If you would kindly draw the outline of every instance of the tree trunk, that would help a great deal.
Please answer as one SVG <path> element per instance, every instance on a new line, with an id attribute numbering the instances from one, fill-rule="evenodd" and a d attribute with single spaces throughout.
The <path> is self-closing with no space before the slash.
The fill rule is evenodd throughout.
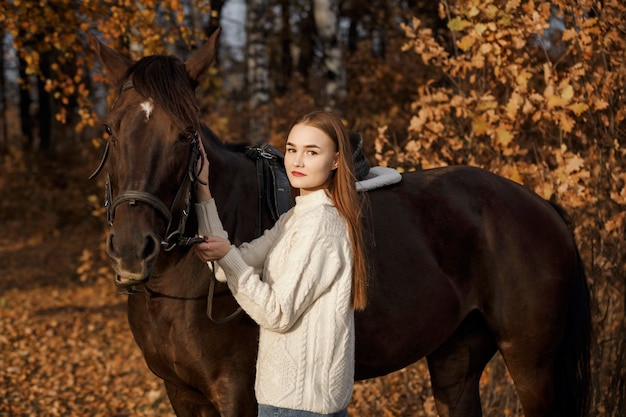
<path id="1" fill-rule="evenodd" d="M 300 41 L 298 47 L 298 52 L 297 71 L 301 74 L 303 87 L 305 91 L 309 91 L 309 80 L 310 70 L 313 63 L 314 51 L 314 38 L 316 34 L 316 30 L 315 21 L 312 13 L 307 13 L 307 14 L 301 23 L 300 32 Z"/>
<path id="2" fill-rule="evenodd" d="M 19 77 L 21 81 L 19 88 L 19 98 L 20 120 L 20 127 L 22 135 L 26 140 L 24 147 L 26 149 L 32 149 L 34 137 L 33 134 L 33 123 L 30 111 L 32 101 L 30 93 L 30 88 L 29 77 L 26 73 L 26 64 L 24 60 L 19 58 Z"/>
<path id="3" fill-rule="evenodd" d="M 280 0 L 281 14 L 281 27 L 279 57 L 277 64 L 276 88 L 277 95 L 282 95 L 286 93 L 289 87 L 289 83 L 291 79 L 293 71 L 293 59 L 291 49 L 292 40 L 290 19 L 291 15 L 290 4 L 290 0 Z"/>
<path id="4" fill-rule="evenodd" d="M 268 31 L 268 2 L 264 0 L 249 0 L 247 10 L 247 22 L 246 26 L 247 40 L 247 77 L 249 96 L 250 117 L 249 132 L 249 139 L 254 143 L 259 143 L 267 141 L 269 133 L 269 106 L 271 97 L 269 79 L 269 62 L 266 43 Z"/>
<path id="5" fill-rule="evenodd" d="M 52 143 L 51 139 L 52 135 L 52 124 L 53 116 L 52 99 L 51 95 L 45 88 L 46 80 L 51 77 L 51 64 L 52 60 L 51 56 L 51 52 L 45 52 L 41 54 L 40 69 L 40 74 L 37 78 L 38 94 L 38 101 L 39 105 L 38 114 L 39 127 L 40 149 L 50 155 L 52 151 Z"/>
<path id="6" fill-rule="evenodd" d="M 211 11 L 210 18 L 208 26 L 205 32 L 207 38 L 211 36 L 220 25 L 220 19 L 221 13 L 225 0 L 210 0 Z"/>
<path id="7" fill-rule="evenodd" d="M 0 92 L 1 98 L 0 105 L 2 109 L 1 118 L 0 122 L 2 125 L 2 137 L 0 140 L 0 155 L 4 155 L 8 147 L 8 139 L 7 112 L 6 82 L 5 74 L 4 61 L 5 52 L 4 49 L 4 32 L 0 32 L 2 35 L 0 38 Z"/>
<path id="8" fill-rule="evenodd" d="M 372 52 L 374 56 L 383 60 L 385 59 L 386 53 L 386 41 L 387 37 L 386 30 L 389 20 L 388 16 L 390 15 L 387 4 L 381 2 L 375 17 L 373 18 L 374 23 L 372 26 L 370 34 L 372 45 Z"/>
<path id="9" fill-rule="evenodd" d="M 342 63 L 342 54 L 338 36 L 339 26 L 339 0 L 313 0 L 313 4 L 314 16 L 317 30 L 323 50 L 323 57 L 322 66 L 325 72 L 326 86 L 325 84 L 326 107 L 331 108 L 335 108 L 344 99 L 346 95 L 345 74 Z"/>

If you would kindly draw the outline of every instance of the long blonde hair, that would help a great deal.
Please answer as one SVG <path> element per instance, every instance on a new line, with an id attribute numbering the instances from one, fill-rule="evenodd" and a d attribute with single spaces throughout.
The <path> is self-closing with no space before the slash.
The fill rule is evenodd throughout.
<path id="1" fill-rule="evenodd" d="M 367 304 L 368 270 L 366 260 L 362 224 L 363 200 L 366 196 L 361 196 L 357 193 L 355 183 L 356 179 L 349 135 L 347 130 L 339 118 L 331 112 L 323 111 L 314 111 L 298 118 L 292 126 L 299 125 L 308 125 L 319 129 L 325 133 L 335 144 L 339 153 L 336 169 L 331 176 L 328 188 L 335 207 L 347 222 L 353 255 L 352 286 L 352 305 L 355 310 L 363 310 Z"/>

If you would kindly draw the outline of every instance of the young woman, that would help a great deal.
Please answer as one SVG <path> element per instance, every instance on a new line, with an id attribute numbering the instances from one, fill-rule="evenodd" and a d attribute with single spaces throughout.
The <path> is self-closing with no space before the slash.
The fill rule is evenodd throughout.
<path id="1" fill-rule="evenodd" d="M 366 304 L 366 269 L 361 224 L 361 203 L 356 191 L 351 149 L 347 131 L 339 119 L 331 113 L 319 111 L 307 114 L 296 121 L 288 133 L 284 163 L 291 185 L 299 191 L 295 207 L 283 215 L 274 226 L 260 237 L 237 248 L 227 240 L 208 186 L 197 186 L 199 222 L 209 228 L 210 234 L 203 243 L 196 245 L 196 253 L 202 261 L 216 261 L 224 274 L 216 274 L 220 280 L 226 281 L 238 303 L 260 326 L 260 335 L 255 390 L 259 406 L 259 417 L 276 416 L 346 416 L 354 381 L 354 309 L 363 309 Z M 205 161 L 201 179 L 208 185 L 208 161 Z"/>

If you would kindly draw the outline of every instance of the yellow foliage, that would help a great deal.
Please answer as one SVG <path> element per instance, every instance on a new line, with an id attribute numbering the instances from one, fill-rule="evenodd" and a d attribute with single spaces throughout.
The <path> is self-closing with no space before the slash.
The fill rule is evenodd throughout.
<path id="1" fill-rule="evenodd" d="M 567 108 L 572 111 L 573 111 L 576 116 L 580 116 L 583 113 L 588 110 L 589 106 L 585 103 L 582 103 L 578 102 L 580 103 L 575 103 L 568 106 Z"/>
<path id="2" fill-rule="evenodd" d="M 500 127 L 496 128 L 496 137 L 497 139 L 496 144 L 500 146 L 502 148 L 506 148 L 513 140 L 513 135 L 510 129 L 510 127 L 506 126 L 508 127 Z"/>
<path id="3" fill-rule="evenodd" d="M 465 36 L 464 36 L 459 40 L 457 44 L 463 51 L 469 51 L 476 41 L 475 37 L 471 35 L 467 35 Z"/>
<path id="4" fill-rule="evenodd" d="M 76 124 L 78 131 L 87 126 L 93 126 L 97 118 L 84 83 L 86 75 L 83 68 L 93 68 L 93 53 L 87 49 L 80 39 L 88 32 L 95 31 L 101 33 L 103 41 L 112 41 L 115 48 L 120 49 L 121 41 L 141 46 L 140 54 L 131 56 L 136 60 L 144 54 L 162 53 L 168 44 L 184 42 L 190 46 L 205 37 L 202 28 L 189 28 L 182 24 L 191 10 L 182 6 L 180 0 L 131 2 L 127 1 L 109 4 L 94 0 L 87 0 L 79 2 L 57 1 L 54 7 L 42 7 L 40 2 L 35 0 L 19 0 L 3 4 L 4 9 L 1 18 L 5 31 L 13 35 L 14 46 L 26 66 L 26 75 L 42 75 L 41 63 L 43 54 L 56 60 L 49 65 L 53 74 L 45 80 L 45 89 L 55 97 L 56 119 L 65 124 L 71 111 L 81 118 Z M 206 15 L 210 10 L 209 2 L 198 2 L 197 9 Z M 78 101 L 78 109 L 72 109 L 68 107 L 74 101 Z M 162 12 L 157 17 L 158 8 Z M 100 80 L 95 76 L 94 81 Z"/>
<path id="5" fill-rule="evenodd" d="M 477 115 L 472 121 L 472 130 L 474 134 L 478 136 L 486 134 L 488 132 L 489 126 L 488 122 L 486 119 L 485 115 Z"/>
<path id="6" fill-rule="evenodd" d="M 623 231 L 626 223 L 626 135 L 626 40 L 623 35 L 623 18 L 626 14 L 626 5 L 617 0 L 606 0 L 590 17 L 586 3 L 546 2 L 511 0 L 502 3 L 464 0 L 454 4 L 446 3 L 450 8 L 448 26 L 456 39 L 457 53 L 437 56 L 438 44 L 432 33 L 414 24 L 403 50 L 414 54 L 431 68 L 428 88 L 420 89 L 411 106 L 406 140 L 384 140 L 386 132 L 381 132 L 377 141 L 376 157 L 382 165 L 395 166 L 402 160 L 402 168 L 409 171 L 412 163 L 421 169 L 460 163 L 481 166 L 529 187 L 545 198 L 555 199 L 574 216 L 574 227 L 585 263 L 597 271 L 595 292 L 599 305 L 606 303 L 606 296 L 599 292 L 599 277 L 615 283 L 617 278 L 626 276 L 626 263 Z M 604 340 L 612 340 L 617 332 L 623 331 L 623 312 L 601 330 Z M 563 19 L 564 31 L 545 32 L 553 17 Z M 562 12 L 554 17 L 551 12 L 560 6 Z M 613 371 L 605 369 L 600 378 Z"/>
<path id="7" fill-rule="evenodd" d="M 472 26 L 472 22 L 465 20 L 460 17 L 455 17 L 455 18 L 449 21 L 448 23 L 448 27 L 451 31 L 455 32 L 459 32 L 467 28 Z"/>

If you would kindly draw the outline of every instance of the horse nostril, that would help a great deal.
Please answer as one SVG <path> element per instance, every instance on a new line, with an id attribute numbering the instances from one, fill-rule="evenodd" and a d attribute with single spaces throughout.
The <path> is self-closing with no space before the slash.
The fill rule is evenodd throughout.
<path id="1" fill-rule="evenodd" d="M 143 259 L 147 260 L 154 257 L 158 254 L 159 246 L 159 241 L 154 235 L 150 234 L 150 235 L 146 236 L 146 240 L 143 253 Z"/>
<path id="2" fill-rule="evenodd" d="M 115 252 L 115 248 L 113 242 L 113 232 L 110 232 L 107 237 L 106 245 L 107 251 L 110 254 L 108 255 L 114 256 Z"/>

